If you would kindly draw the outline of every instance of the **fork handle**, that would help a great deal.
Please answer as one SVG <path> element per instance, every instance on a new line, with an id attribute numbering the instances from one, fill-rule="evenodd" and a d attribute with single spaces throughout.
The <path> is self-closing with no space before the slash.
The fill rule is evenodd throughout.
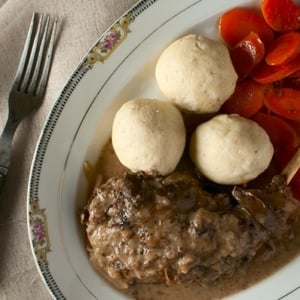
<path id="1" fill-rule="evenodd" d="M 2 192 L 4 185 L 8 169 L 4 167 L 0 167 L 0 193 Z"/>
<path id="2" fill-rule="evenodd" d="M 7 121 L 0 138 L 0 194 L 2 191 L 10 163 L 10 159 L 12 146 L 13 137 L 18 124 L 14 122 L 13 118 L 10 114 L 7 120 Z"/>

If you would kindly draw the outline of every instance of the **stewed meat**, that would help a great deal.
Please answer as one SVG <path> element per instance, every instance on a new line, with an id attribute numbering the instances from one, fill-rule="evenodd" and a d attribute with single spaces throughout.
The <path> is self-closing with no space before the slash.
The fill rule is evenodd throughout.
<path id="1" fill-rule="evenodd" d="M 275 249 L 276 240 L 288 236 L 292 236 L 293 227 L 300 219 L 300 203 L 294 199 L 281 176 L 275 176 L 270 184 L 263 190 L 247 190 L 240 187 L 234 187 L 231 193 L 212 193 L 204 190 L 196 174 L 189 172 L 176 172 L 166 177 L 126 173 L 121 177 L 110 178 L 106 183 L 100 183 L 96 186 L 89 202 L 82 215 L 82 221 L 85 225 L 89 244 L 88 249 L 91 260 L 96 269 L 103 270 L 114 280 L 125 288 L 136 282 L 174 284 L 199 280 L 205 284 L 215 281 L 224 276 L 229 276 L 240 266 L 259 256 L 262 260 L 268 258 Z"/>

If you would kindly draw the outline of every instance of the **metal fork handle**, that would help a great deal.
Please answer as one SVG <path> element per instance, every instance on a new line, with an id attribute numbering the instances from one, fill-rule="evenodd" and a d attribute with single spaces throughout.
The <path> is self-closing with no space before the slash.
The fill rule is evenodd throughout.
<path id="1" fill-rule="evenodd" d="M 0 192 L 2 192 L 4 185 L 8 169 L 6 168 L 0 167 Z"/>
<path id="2" fill-rule="evenodd" d="M 2 191 L 10 163 L 12 144 L 14 134 L 18 125 L 18 123 L 14 122 L 11 116 L 9 116 L 0 138 L 0 194 Z"/>

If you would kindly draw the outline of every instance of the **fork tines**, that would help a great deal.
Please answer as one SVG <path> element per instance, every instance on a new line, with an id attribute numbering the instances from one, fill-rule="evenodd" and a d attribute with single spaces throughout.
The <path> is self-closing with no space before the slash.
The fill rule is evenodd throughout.
<path id="1" fill-rule="evenodd" d="M 33 13 L 23 52 L 21 57 L 14 84 L 14 89 L 34 95 L 42 96 L 44 93 L 48 78 L 53 52 L 55 42 L 57 22 L 57 18 L 54 19 L 52 26 L 51 33 L 49 32 L 50 22 L 50 17 L 48 16 L 44 17 L 43 15 L 39 16 L 37 13 Z"/>

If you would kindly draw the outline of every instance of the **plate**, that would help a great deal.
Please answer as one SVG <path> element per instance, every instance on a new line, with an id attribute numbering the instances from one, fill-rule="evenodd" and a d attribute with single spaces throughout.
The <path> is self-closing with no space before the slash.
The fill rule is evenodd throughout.
<path id="1" fill-rule="evenodd" d="M 167 0 L 144 0 L 139 2 L 120 18 L 104 33 L 83 58 L 65 86 L 54 105 L 42 131 L 32 164 L 28 194 L 28 228 L 33 253 L 39 272 L 54 299 L 125 299 L 123 295 L 113 289 L 95 273 L 88 260 L 79 223 L 79 210 L 86 198 L 88 185 L 84 173 L 84 161 L 96 162 L 100 151 L 110 136 L 113 116 L 121 104 L 128 99 L 138 97 L 162 97 L 154 80 L 154 66 L 159 55 L 169 43 L 179 37 L 192 32 L 218 39 L 217 24 L 218 17 L 223 11 L 236 6 L 258 6 L 260 1 L 232 0 L 183 0 L 179 1 Z M 250 288 L 230 297 L 230 299 L 279 299 L 295 299 L 300 297 L 300 281 L 299 276 L 300 256 L 278 272 Z"/>

